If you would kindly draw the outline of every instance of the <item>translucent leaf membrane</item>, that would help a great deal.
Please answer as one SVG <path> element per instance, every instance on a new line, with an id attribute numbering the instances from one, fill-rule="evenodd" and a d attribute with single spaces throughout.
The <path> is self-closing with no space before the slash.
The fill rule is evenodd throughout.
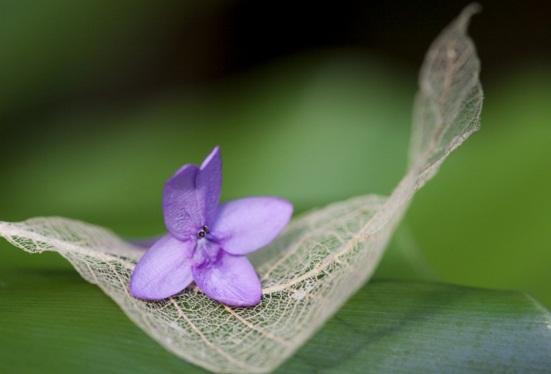
<path id="1" fill-rule="evenodd" d="M 473 44 L 465 33 L 469 20 L 476 9 L 471 5 L 436 39 L 427 54 L 420 76 L 420 88 L 415 101 L 409 169 L 392 194 L 388 198 L 371 195 L 358 197 L 307 213 L 295 219 L 277 241 L 268 248 L 252 256 L 263 284 L 263 302 L 254 308 L 232 308 L 213 302 L 193 286 L 177 296 L 161 302 L 144 302 L 129 296 L 128 288 L 130 275 L 143 250 L 132 246 L 105 229 L 63 218 L 37 218 L 19 223 L 0 223 L 0 234 L 17 247 L 29 252 L 56 251 L 68 260 L 87 281 L 96 284 L 116 302 L 134 322 L 171 352 L 193 363 L 216 372 L 267 372 L 277 367 L 299 347 L 372 275 L 392 234 L 414 194 L 437 170 L 448 154 L 463 142 L 479 125 L 482 95 L 479 79 L 479 64 Z"/>

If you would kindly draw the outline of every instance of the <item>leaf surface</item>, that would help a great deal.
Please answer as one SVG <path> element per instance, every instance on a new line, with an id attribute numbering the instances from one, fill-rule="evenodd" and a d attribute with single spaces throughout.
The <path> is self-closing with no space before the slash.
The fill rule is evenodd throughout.
<path id="1" fill-rule="evenodd" d="M 527 372 L 543 371 L 551 365 L 551 335 L 549 311 L 527 296 L 518 292 L 486 290 L 429 283 L 374 281 L 360 289 L 319 332 L 279 369 L 277 373 L 300 373 L 316 371 L 361 373 L 378 371 L 399 372 L 403 371 L 430 372 L 488 371 Z M 67 270 L 38 270 L 30 268 L 20 268 L 0 274 L 0 298 L 11 302 L 0 304 L 0 372 L 113 373 L 201 373 L 205 371 L 181 360 L 167 352 L 132 324 L 108 298 L 103 298 L 96 287 L 80 281 L 77 275 Z"/>

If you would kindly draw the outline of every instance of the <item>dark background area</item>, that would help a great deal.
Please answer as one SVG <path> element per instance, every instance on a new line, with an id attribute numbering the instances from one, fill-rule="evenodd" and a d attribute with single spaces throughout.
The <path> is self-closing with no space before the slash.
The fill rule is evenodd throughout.
<path id="1" fill-rule="evenodd" d="M 466 3 L 458 1 L 397 1 L 389 2 L 347 1 L 322 3 L 287 1 L 213 1 L 180 3 L 176 1 L 139 2 L 119 2 L 118 6 L 105 1 L 87 1 L 77 4 L 59 0 L 49 3 L 2 1 L 0 5 L 5 22 L 3 39 L 14 44 L 14 51 L 7 50 L 3 53 L 18 71 L 4 71 L 13 79 L 29 73 L 22 68 L 40 65 L 35 78 L 43 81 L 34 92 L 13 90 L 4 85 L 1 96 L 10 96 L 15 103 L 1 112 L 3 118 L 19 122 L 30 116 L 41 116 L 49 112 L 77 107 L 112 106 L 150 96 L 166 90 L 200 88 L 219 80 L 257 68 L 288 57 L 307 52 L 331 49 L 356 49 L 369 52 L 415 72 L 429 43 L 447 21 L 451 20 Z M 478 15 L 472 29 L 483 64 L 483 77 L 487 86 L 509 73 L 511 69 L 527 63 L 545 65 L 551 57 L 551 4 L 543 1 L 483 1 L 483 13 Z"/>

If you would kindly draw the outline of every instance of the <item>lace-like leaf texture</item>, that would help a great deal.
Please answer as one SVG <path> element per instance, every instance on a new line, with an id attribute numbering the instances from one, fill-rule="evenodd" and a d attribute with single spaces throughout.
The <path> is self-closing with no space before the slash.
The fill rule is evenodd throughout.
<path id="1" fill-rule="evenodd" d="M 446 157 L 479 127 L 479 116 L 482 104 L 482 92 L 479 80 L 479 63 L 473 43 L 466 34 L 469 19 L 477 9 L 471 5 L 437 38 L 427 53 L 420 75 L 420 89 L 415 100 L 409 169 L 389 198 L 372 195 L 358 197 L 309 212 L 295 219 L 275 243 L 252 257 L 263 283 L 263 302 L 254 308 L 230 308 L 214 302 L 193 288 L 163 302 L 144 302 L 129 296 L 128 287 L 131 271 L 143 252 L 105 229 L 65 218 L 35 218 L 19 223 L 0 222 L 0 234 L 14 245 L 28 252 L 56 251 L 68 260 L 86 280 L 97 285 L 118 304 L 134 322 L 168 350 L 193 363 L 216 372 L 267 372 L 277 367 L 310 337 L 372 274 L 388 241 L 416 191 L 434 175 Z"/>

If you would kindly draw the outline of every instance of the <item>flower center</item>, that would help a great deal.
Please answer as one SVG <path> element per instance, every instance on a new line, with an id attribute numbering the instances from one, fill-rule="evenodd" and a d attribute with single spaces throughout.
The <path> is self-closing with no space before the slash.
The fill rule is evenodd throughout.
<path id="1" fill-rule="evenodd" d="M 214 236 L 213 238 L 207 225 L 203 225 L 197 233 L 197 242 L 192 255 L 192 261 L 194 266 L 199 266 L 204 264 L 213 263 L 218 257 L 220 251 L 220 247 L 216 242 Z"/>
<path id="2" fill-rule="evenodd" d="M 200 238 L 205 238 L 207 233 L 209 233 L 209 228 L 205 225 L 204 224 L 198 233 L 197 232 L 197 237 Z"/>

